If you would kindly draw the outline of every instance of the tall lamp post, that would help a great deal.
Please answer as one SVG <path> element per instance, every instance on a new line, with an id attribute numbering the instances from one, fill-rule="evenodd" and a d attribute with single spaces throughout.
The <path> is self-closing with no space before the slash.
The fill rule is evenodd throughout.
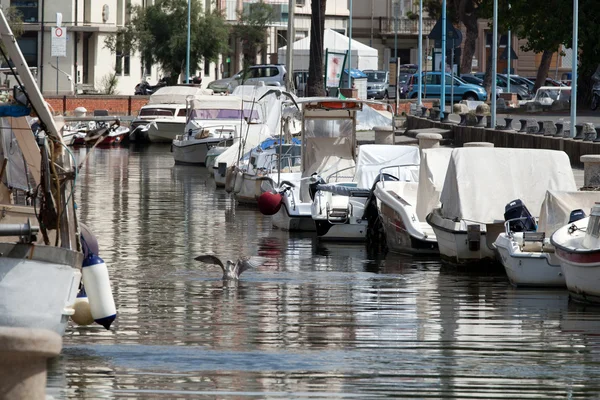
<path id="1" fill-rule="evenodd" d="M 352 88 L 351 77 L 352 57 L 351 53 L 352 49 L 352 27 L 353 9 L 352 11 L 353 5 L 353 1 L 349 0 L 349 39 L 348 60 L 348 89 Z"/>
<path id="2" fill-rule="evenodd" d="M 493 34 L 492 55 L 491 59 L 492 65 L 492 86 L 490 95 L 491 97 L 491 127 L 494 128 L 496 127 L 496 101 L 497 79 L 497 63 L 498 37 L 498 0 L 494 0 L 493 7 Z M 508 75 L 508 81 L 510 81 L 510 72 Z"/>
<path id="3" fill-rule="evenodd" d="M 420 107 L 422 106 L 422 81 L 423 77 L 422 73 L 423 69 L 422 70 L 423 56 L 423 16 L 422 18 L 423 10 L 423 0 L 419 0 L 419 14 L 418 37 L 418 77 L 419 75 L 418 84 L 418 97 L 417 106 Z"/>
<path id="4" fill-rule="evenodd" d="M 186 60 L 186 83 L 188 83 L 189 85 L 190 79 L 190 53 L 191 31 L 190 23 L 191 19 L 191 1 L 193 0 L 188 0 L 187 19 L 187 37 Z"/>
<path id="5" fill-rule="evenodd" d="M 571 92 L 571 136 L 574 136 L 577 115 L 577 88 L 578 66 L 578 0 L 573 0 L 573 30 L 572 53 L 572 69 Z"/>
<path id="6" fill-rule="evenodd" d="M 446 26 L 447 20 L 446 13 L 446 0 L 442 0 L 442 38 L 441 61 L 441 85 L 440 108 L 440 118 L 443 119 L 445 114 L 445 103 L 446 87 L 445 89 L 446 75 L 445 69 L 446 63 L 446 35 L 447 37 Z"/>
<path id="7" fill-rule="evenodd" d="M 295 36 L 294 27 L 295 10 L 296 2 L 295 0 L 289 0 L 288 9 L 288 29 L 286 41 L 287 41 L 286 62 L 287 77 L 286 82 L 286 90 L 289 92 L 294 91 L 293 59 L 293 44 Z"/>

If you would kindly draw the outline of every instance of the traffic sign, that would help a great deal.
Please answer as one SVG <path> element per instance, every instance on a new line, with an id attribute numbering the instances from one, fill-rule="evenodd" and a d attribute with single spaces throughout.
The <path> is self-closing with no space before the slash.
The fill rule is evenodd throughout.
<path id="1" fill-rule="evenodd" d="M 463 37 L 462 32 L 456 28 L 452 25 L 451 21 L 447 21 L 446 26 L 446 40 L 448 48 L 453 44 L 455 48 L 460 47 Z M 442 32 L 442 19 L 440 18 L 436 23 L 431 31 L 428 36 L 429 39 L 435 39 L 436 47 L 441 48 Z"/>
<path id="2" fill-rule="evenodd" d="M 51 57 L 67 57 L 67 31 L 66 27 L 53 27 L 51 34 Z"/>

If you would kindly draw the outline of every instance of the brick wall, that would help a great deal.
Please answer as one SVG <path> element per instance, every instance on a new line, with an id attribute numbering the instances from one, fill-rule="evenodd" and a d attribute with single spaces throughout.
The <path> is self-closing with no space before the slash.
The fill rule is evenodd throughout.
<path id="1" fill-rule="evenodd" d="M 96 95 L 79 95 L 77 96 L 45 96 L 45 99 L 56 113 L 69 116 L 73 115 L 74 109 L 78 107 L 84 107 L 88 110 L 88 115 L 93 115 L 93 110 L 108 110 L 110 115 L 137 115 L 141 107 L 147 104 L 149 96 L 118 96 Z"/>

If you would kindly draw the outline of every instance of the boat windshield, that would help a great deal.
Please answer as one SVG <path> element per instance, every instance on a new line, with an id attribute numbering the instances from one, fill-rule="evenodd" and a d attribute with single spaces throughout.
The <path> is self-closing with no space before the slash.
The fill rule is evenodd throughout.
<path id="1" fill-rule="evenodd" d="M 243 110 L 231 109 L 193 109 L 190 118 L 193 119 L 211 120 L 216 119 L 232 119 L 239 120 L 242 116 L 242 112 L 245 120 L 248 121 L 248 120 L 255 121 L 260 119 L 259 114 L 257 110 L 252 110 L 247 109 Z"/>
<path id="2" fill-rule="evenodd" d="M 305 127 L 304 136 L 308 138 L 313 137 L 317 138 L 336 137 L 351 137 L 353 134 L 353 120 L 346 118 L 344 119 L 314 119 L 306 120 Z"/>
<path id="3" fill-rule="evenodd" d="M 175 110 L 176 109 L 156 108 L 142 108 L 140 111 L 139 116 L 174 116 Z"/>

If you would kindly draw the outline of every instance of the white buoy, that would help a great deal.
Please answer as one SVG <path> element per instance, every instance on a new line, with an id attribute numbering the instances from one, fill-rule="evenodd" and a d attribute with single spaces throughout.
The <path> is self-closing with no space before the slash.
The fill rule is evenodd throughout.
<path id="1" fill-rule="evenodd" d="M 73 307 L 75 313 L 70 317 L 75 323 L 82 326 L 86 326 L 91 324 L 94 322 L 94 318 L 92 316 L 88 298 L 84 288 L 82 287 L 75 300 Z"/>
<path id="2" fill-rule="evenodd" d="M 83 282 L 88 299 L 94 321 L 108 329 L 116 317 L 116 307 L 114 301 L 110 284 L 107 266 L 101 258 L 91 252 L 83 262 L 82 275 Z"/>

